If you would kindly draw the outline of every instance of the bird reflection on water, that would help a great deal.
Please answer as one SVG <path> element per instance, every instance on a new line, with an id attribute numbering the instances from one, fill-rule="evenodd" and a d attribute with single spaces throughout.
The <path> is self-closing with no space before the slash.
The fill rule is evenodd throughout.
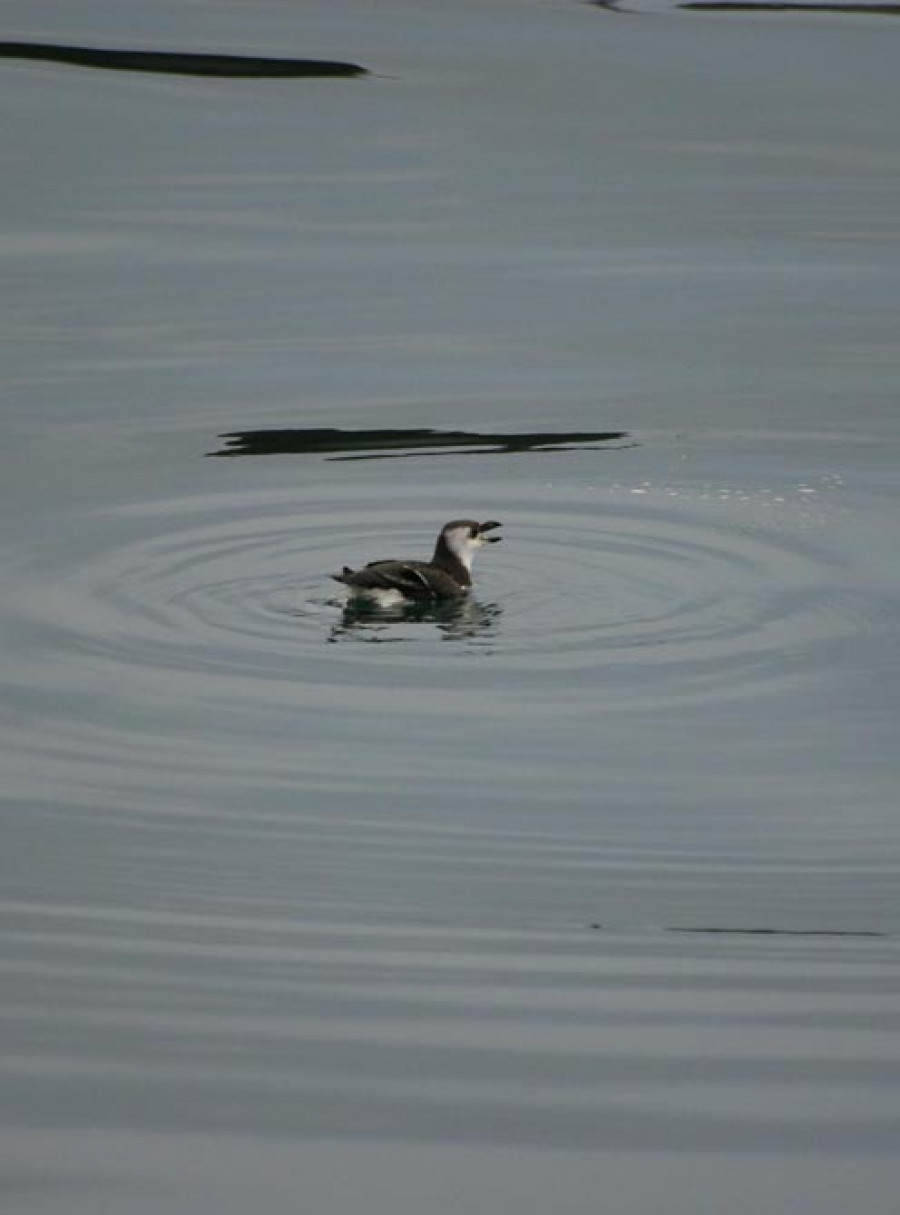
<path id="1" fill-rule="evenodd" d="M 332 628 L 328 638 L 330 642 L 353 640 L 372 642 L 401 642 L 410 640 L 408 631 L 398 632 L 396 626 L 400 624 L 435 625 L 441 641 L 476 641 L 496 633 L 502 616 L 502 608 L 497 603 L 486 603 L 469 596 L 457 599 L 425 603 L 405 603 L 387 607 L 380 607 L 352 600 L 343 605 L 341 619 Z"/>

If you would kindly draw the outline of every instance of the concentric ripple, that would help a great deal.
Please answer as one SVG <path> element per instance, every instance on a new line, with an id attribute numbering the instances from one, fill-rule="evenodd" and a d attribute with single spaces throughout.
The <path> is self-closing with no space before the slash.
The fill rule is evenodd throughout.
<path id="1" fill-rule="evenodd" d="M 444 688 L 537 689 L 614 704 L 617 710 L 647 698 L 675 704 L 686 698 L 741 695 L 809 664 L 816 649 L 859 628 L 859 607 L 848 593 L 839 557 L 803 538 L 760 524 L 748 506 L 720 515 L 699 504 L 560 496 L 537 511 L 507 497 L 488 504 L 505 523 L 505 542 L 480 556 L 477 591 L 467 603 L 442 610 L 353 615 L 344 609 L 343 592 L 328 579 L 330 570 L 378 556 L 428 554 L 440 513 L 423 529 L 421 508 L 322 501 L 311 505 L 283 493 L 201 498 L 122 509 L 79 521 L 84 544 L 70 555 L 65 537 L 20 560 L 13 600 L 30 628 L 43 630 L 39 648 L 56 663 L 111 667 L 131 682 L 165 673 L 267 681 L 253 693 L 268 699 L 282 682 L 315 684 L 319 695 L 400 691 L 431 681 L 438 662 Z"/>
<path id="2" fill-rule="evenodd" d="M 653 681 L 652 693 L 680 697 L 701 682 L 706 692 L 748 690 L 768 665 L 802 661 L 815 645 L 836 639 L 853 626 L 837 558 L 803 541 L 741 525 L 732 515 L 720 522 L 694 508 L 662 510 L 653 506 L 601 507 L 590 513 L 569 513 L 550 522 L 531 521 L 510 573 L 509 620 L 516 659 L 538 671 L 584 673 L 587 667 L 625 683 Z"/>

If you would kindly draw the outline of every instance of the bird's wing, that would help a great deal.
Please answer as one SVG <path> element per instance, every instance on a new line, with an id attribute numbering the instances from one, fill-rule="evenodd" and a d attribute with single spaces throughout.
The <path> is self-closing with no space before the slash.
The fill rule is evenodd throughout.
<path id="1" fill-rule="evenodd" d="M 375 574 L 381 581 L 377 584 L 397 590 L 410 599 L 434 599 L 434 592 L 425 574 L 412 563 L 386 562 L 375 564 Z"/>
<path id="2" fill-rule="evenodd" d="M 347 571 L 337 579 L 357 589 L 386 590 L 396 590 L 408 598 L 421 600 L 435 598 L 434 592 L 425 574 L 418 569 L 415 564 L 396 561 L 377 561 L 369 564 L 357 571 Z"/>

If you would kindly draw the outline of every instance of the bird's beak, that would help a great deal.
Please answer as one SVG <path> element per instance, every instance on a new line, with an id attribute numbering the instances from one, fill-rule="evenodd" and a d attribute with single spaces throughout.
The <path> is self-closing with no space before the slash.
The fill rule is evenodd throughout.
<path id="1" fill-rule="evenodd" d="M 490 543 L 498 542 L 503 538 L 500 536 L 489 536 L 484 533 L 496 529 L 503 525 L 497 521 L 488 521 L 483 523 L 479 524 L 479 533 L 481 537 L 485 542 Z"/>

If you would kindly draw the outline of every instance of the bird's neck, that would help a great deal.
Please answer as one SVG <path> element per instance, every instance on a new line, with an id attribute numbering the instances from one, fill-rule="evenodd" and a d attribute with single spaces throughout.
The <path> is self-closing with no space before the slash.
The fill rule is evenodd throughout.
<path id="1" fill-rule="evenodd" d="M 461 586 L 468 587 L 472 585 L 472 581 L 469 567 L 448 545 L 442 535 L 438 539 L 431 563 L 441 569 L 448 574 Z"/>

